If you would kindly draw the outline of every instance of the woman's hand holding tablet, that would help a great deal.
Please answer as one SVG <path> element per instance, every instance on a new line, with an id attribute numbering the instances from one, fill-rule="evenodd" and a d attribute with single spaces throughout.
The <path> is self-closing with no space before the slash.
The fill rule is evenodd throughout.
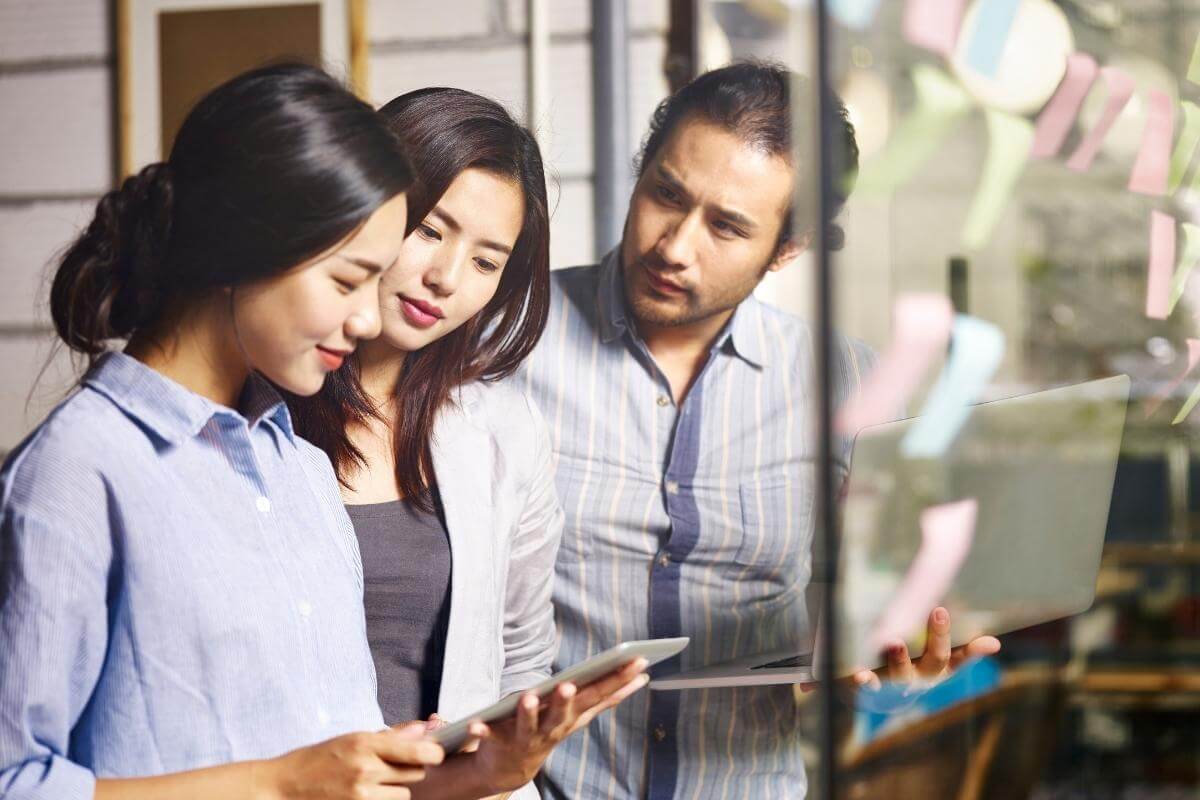
<path id="1" fill-rule="evenodd" d="M 553 748 L 573 733 L 589 724 L 596 716 L 634 694 L 649 682 L 648 667 L 680 652 L 689 643 L 686 637 L 624 643 L 565 670 L 527 691 L 511 695 L 470 717 L 432 731 L 430 737 L 451 752 L 460 752 L 436 770 L 456 771 L 466 768 L 477 778 L 483 777 L 488 792 L 512 791 L 531 781 Z M 464 753 L 461 748 L 478 743 L 474 752 Z"/>

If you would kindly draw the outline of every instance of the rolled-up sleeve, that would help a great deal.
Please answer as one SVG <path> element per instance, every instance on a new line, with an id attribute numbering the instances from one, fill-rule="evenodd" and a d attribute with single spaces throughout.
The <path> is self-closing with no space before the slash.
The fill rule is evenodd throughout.
<path id="1" fill-rule="evenodd" d="M 504 641 L 505 661 L 501 679 L 501 696 L 530 687 L 549 676 L 556 651 L 556 636 L 552 598 L 555 563 L 564 525 L 564 515 L 555 489 L 552 453 L 548 428 L 538 409 L 527 399 L 533 432 L 532 472 L 525 491 L 525 504 L 511 543 L 505 607 Z"/>
<path id="2" fill-rule="evenodd" d="M 111 554 L 103 503 L 84 503 L 79 496 L 61 498 L 69 503 L 51 525 L 47 515 L 39 514 L 7 492 L 0 515 L 0 799 L 11 800 L 92 800 L 96 781 L 92 771 L 68 759 L 71 732 L 91 696 L 102 667 L 107 642 L 106 581 Z M 65 488 L 32 486 L 26 494 L 35 495 L 45 487 L 39 506 L 45 506 L 45 494 L 62 494 Z"/>

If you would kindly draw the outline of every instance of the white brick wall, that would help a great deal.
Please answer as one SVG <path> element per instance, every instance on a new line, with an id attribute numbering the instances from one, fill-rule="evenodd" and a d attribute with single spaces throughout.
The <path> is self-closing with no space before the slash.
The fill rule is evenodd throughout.
<path id="1" fill-rule="evenodd" d="M 584 34 L 591 31 L 591 0 L 552 0 L 550 7 L 550 22 L 552 34 Z M 656 0 L 625 0 L 627 4 L 628 23 L 630 30 L 636 33 L 647 31 L 666 33 L 669 21 L 669 3 Z M 527 0 L 505 0 L 505 18 L 508 28 L 515 33 L 525 33 L 526 11 Z"/>
<path id="2" fill-rule="evenodd" d="M 112 71 L 106 67 L 81 68 L 0 75 L 0 135 L 4 156 L 0 161 L 0 196 L 68 194 L 98 194 L 106 190 L 112 179 L 111 103 L 109 83 Z"/>
<path id="3" fill-rule="evenodd" d="M 551 240 L 551 267 L 558 268 L 586 264 L 594 260 L 593 236 L 594 232 L 593 205 L 593 187 L 590 179 L 572 179 L 556 181 L 551 177 L 548 187 L 548 200 L 550 208 L 553 234 Z"/>
<path id="4" fill-rule="evenodd" d="M 416 40 L 449 39 L 486 35 L 492 32 L 497 13 L 491 0 L 378 0 L 368 0 L 368 37 L 372 43 Z"/>
<path id="5" fill-rule="evenodd" d="M 5 154 L 0 163 L 0 283 L 0 358 L 5 366 L 5 379 L 0 382 L 0 453 L 14 446 L 72 386 L 74 377 L 70 361 L 63 349 L 38 381 L 53 344 L 46 305 L 48 264 L 88 219 L 96 198 L 110 187 L 113 157 L 107 0 L 0 0 L 0 151 Z"/>
<path id="6" fill-rule="evenodd" d="M 106 0 L 0 0 L 0 62 L 22 62 L 46 59 L 75 59 L 107 56 L 108 42 Z"/>
<path id="7" fill-rule="evenodd" d="M 8 207 L 0 206 L 0 278 L 5 288 L 0 295 L 0 325 L 19 327 L 50 324 L 46 303 L 50 273 L 47 268 L 54 258 L 90 218 L 95 205 L 95 200 L 60 202 L 36 202 Z"/>
<path id="8" fill-rule="evenodd" d="M 591 47 L 585 40 L 553 46 L 551 56 L 551 134 L 546 158 L 561 174 L 573 177 L 591 175 L 593 171 L 593 123 L 591 75 Z M 655 36 L 635 39 L 630 46 L 630 120 L 629 139 L 631 148 L 635 153 L 645 133 L 650 115 L 669 90 L 661 68 L 667 50 L 663 38 Z"/>
<path id="9" fill-rule="evenodd" d="M 665 37 L 647 37 L 635 40 L 630 47 L 630 107 L 632 129 L 631 134 L 631 145 L 635 153 L 645 133 L 650 117 L 658 104 L 668 93 L 668 86 L 663 70 L 667 49 Z"/>
<path id="10" fill-rule="evenodd" d="M 449 53 L 443 48 L 389 49 L 372 57 L 370 68 L 370 96 L 373 103 L 382 104 L 405 92 L 428 86 L 447 86 L 475 92 L 495 100 L 510 109 L 518 119 L 524 119 L 525 95 L 525 54 L 521 46 L 505 44 L 497 47 L 475 47 Z"/>
<path id="11" fill-rule="evenodd" d="M 73 386 L 75 373 L 68 352 L 62 347 L 55 348 L 55 340 L 51 335 L 10 334 L 0 337 L 0 363 L 4 364 L 5 379 L 0 382 L 0 453 L 9 450 L 20 441 Z M 53 354 L 52 359 L 39 380 L 39 374 Z"/>
<path id="12" fill-rule="evenodd" d="M 592 100 L 590 45 L 582 40 L 552 45 L 550 57 L 550 97 L 548 127 L 544 157 L 549 168 L 562 176 L 571 178 L 586 177 L 592 175 L 593 151 Z"/>

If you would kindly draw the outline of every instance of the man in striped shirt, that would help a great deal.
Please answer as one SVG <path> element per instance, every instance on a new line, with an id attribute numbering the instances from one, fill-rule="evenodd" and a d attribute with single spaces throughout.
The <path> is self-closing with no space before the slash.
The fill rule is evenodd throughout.
<path id="1" fill-rule="evenodd" d="M 791 263 L 811 239 L 792 219 L 793 182 L 814 180 L 811 170 L 793 166 L 789 130 L 789 74 L 773 65 L 738 64 L 703 75 L 660 104 L 650 124 L 621 244 L 598 265 L 556 271 L 549 327 L 522 375 L 550 424 L 557 458 L 557 486 L 567 515 L 554 592 L 562 641 L 557 668 L 574 663 L 624 640 L 687 635 L 692 640 L 679 665 L 684 669 L 805 642 L 809 621 L 803 597 L 811 575 L 816 465 L 815 432 L 814 334 L 807 325 L 751 296 L 762 277 Z M 806 788 L 792 685 L 669 692 L 641 692 L 557 748 L 545 767 L 540 786 L 548 798 L 628 798 L 673 799 L 804 797 Z M 865 346 L 840 337 L 835 344 L 835 396 L 854 389 L 870 362 Z M 838 118 L 847 172 L 857 165 L 857 149 L 843 109 Z M 948 646 L 917 663 L 921 672 L 939 673 L 949 657 Z"/>

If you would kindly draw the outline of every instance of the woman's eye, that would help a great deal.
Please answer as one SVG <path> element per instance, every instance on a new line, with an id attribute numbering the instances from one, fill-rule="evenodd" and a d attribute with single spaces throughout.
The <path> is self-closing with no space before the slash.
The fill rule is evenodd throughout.
<path id="1" fill-rule="evenodd" d="M 335 278 L 335 283 L 337 283 L 340 291 L 344 294 L 349 294 L 356 290 L 358 286 L 351 282 L 341 279 Z"/>
<path id="2" fill-rule="evenodd" d="M 434 228 L 425 223 L 418 224 L 417 230 L 423 237 L 432 241 L 441 241 L 441 234 Z"/>
<path id="3" fill-rule="evenodd" d="M 492 262 L 482 259 L 476 259 L 477 266 L 483 271 L 487 273 L 492 273 L 498 270 L 499 266 Z"/>
<path id="4" fill-rule="evenodd" d="M 660 185 L 657 188 L 657 193 L 659 197 L 667 201 L 672 202 L 676 201 L 678 199 L 678 195 L 668 187 Z"/>

